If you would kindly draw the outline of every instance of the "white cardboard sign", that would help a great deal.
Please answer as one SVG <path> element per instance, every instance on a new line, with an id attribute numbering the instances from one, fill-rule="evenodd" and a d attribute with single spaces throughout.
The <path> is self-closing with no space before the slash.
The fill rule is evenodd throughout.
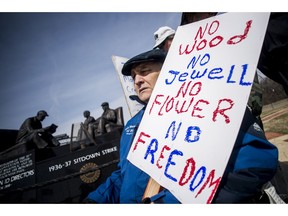
<path id="1" fill-rule="evenodd" d="M 129 112 L 131 117 L 135 115 L 143 106 L 143 105 L 139 103 L 135 100 L 130 99 L 129 96 L 136 95 L 137 95 L 134 86 L 134 82 L 131 76 L 124 76 L 121 71 L 123 66 L 128 59 L 123 57 L 116 56 L 112 56 L 112 60 L 117 73 L 120 80 L 121 86 L 123 90 L 125 98 L 128 108 Z"/>
<path id="2" fill-rule="evenodd" d="M 152 94 L 141 122 L 129 152 L 128 159 L 136 166 L 143 170 L 161 185 L 169 190 L 181 203 L 211 203 L 220 182 L 229 158 L 241 124 L 253 81 L 270 13 L 226 13 L 221 15 L 194 23 L 178 27 L 172 44 L 163 66 L 155 88 Z"/>

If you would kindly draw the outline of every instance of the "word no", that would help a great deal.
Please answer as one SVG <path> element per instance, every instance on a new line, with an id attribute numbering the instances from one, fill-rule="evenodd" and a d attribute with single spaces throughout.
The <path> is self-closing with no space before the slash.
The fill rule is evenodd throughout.
<path id="1" fill-rule="evenodd" d="M 206 47 L 208 46 L 211 48 L 215 47 L 222 43 L 224 39 L 222 35 L 218 35 L 214 37 L 208 42 L 207 39 L 203 38 L 205 35 L 214 36 L 214 35 L 217 31 L 220 25 L 220 23 L 218 20 L 214 20 L 211 24 L 206 23 L 205 29 L 204 27 L 203 29 L 201 25 L 198 30 L 194 39 L 194 43 L 192 44 L 187 44 L 183 52 L 182 49 L 182 43 L 179 47 L 179 55 L 188 54 L 189 54 L 194 50 L 198 51 L 202 50 Z M 246 25 L 243 32 L 238 35 L 235 35 L 231 37 L 227 40 L 226 44 L 230 45 L 234 45 L 239 43 L 245 39 L 247 38 L 250 29 L 252 25 L 252 20 L 246 21 Z"/>
<path id="2" fill-rule="evenodd" d="M 203 166 L 198 167 L 193 157 L 188 157 L 186 160 L 184 167 L 179 167 L 177 163 L 177 159 L 187 156 L 181 151 L 177 149 L 171 149 L 168 145 L 164 145 L 162 149 L 158 149 L 159 141 L 155 138 L 151 138 L 151 135 L 141 131 L 137 138 L 134 146 L 132 152 L 136 151 L 138 147 L 138 144 L 143 144 L 147 148 L 144 155 L 144 159 L 147 160 L 150 158 L 150 163 L 154 165 L 159 169 L 162 169 L 164 166 L 164 175 L 173 182 L 177 182 L 180 186 L 184 186 L 190 182 L 189 187 L 190 192 L 196 192 L 195 198 L 202 193 L 204 189 L 212 187 L 212 190 L 206 202 L 210 204 L 222 178 L 220 177 L 215 177 L 215 168 L 208 173 L 207 172 L 207 168 Z M 198 141 L 201 133 L 200 127 L 190 126 L 187 129 L 186 135 L 184 141 L 189 143 Z M 165 139 L 168 139 L 170 134 L 172 141 L 175 140 L 180 129 L 182 123 L 178 124 L 178 128 L 176 130 L 176 125 L 175 121 L 170 124 Z M 181 176 L 173 176 L 173 168 L 177 170 L 181 169 L 183 170 Z M 192 131 L 196 131 L 196 136 L 195 133 Z"/>

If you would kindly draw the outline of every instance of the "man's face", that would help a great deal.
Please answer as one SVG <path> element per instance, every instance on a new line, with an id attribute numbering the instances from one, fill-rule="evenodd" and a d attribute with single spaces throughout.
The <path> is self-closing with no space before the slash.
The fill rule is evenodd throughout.
<path id="1" fill-rule="evenodd" d="M 89 117 L 90 113 L 89 115 L 89 112 L 84 112 L 83 115 L 85 118 Z"/>
<path id="2" fill-rule="evenodd" d="M 140 100 L 146 103 L 148 103 L 149 100 L 156 83 L 158 77 L 162 66 L 162 63 L 156 62 L 145 62 L 137 65 L 133 67 L 131 71 L 131 75 L 134 80 L 134 86 L 137 94 Z"/>
<path id="3" fill-rule="evenodd" d="M 174 38 L 174 35 L 170 35 L 172 36 L 167 37 L 164 42 L 161 48 L 160 46 L 159 48 L 165 51 L 166 52 L 168 52 Z"/>
<path id="4" fill-rule="evenodd" d="M 37 118 L 39 121 L 43 121 L 46 117 L 46 115 L 42 113 L 41 112 L 38 116 L 37 114 Z"/>

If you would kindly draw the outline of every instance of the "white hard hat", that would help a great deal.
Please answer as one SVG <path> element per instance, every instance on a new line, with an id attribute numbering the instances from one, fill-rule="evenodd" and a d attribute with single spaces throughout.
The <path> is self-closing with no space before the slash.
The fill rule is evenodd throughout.
<path id="1" fill-rule="evenodd" d="M 155 44 L 153 48 L 156 48 L 157 47 L 168 37 L 175 34 L 175 30 L 174 30 L 171 28 L 167 26 L 162 26 L 164 27 L 160 27 L 154 34 Z"/>

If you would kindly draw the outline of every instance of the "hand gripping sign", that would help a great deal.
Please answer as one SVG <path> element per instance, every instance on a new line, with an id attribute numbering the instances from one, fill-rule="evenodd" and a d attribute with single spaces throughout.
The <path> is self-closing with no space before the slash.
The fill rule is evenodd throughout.
<path id="1" fill-rule="evenodd" d="M 270 13 L 227 13 L 194 23 L 178 27 L 172 44 L 161 71 L 155 88 L 151 96 L 144 115 L 129 152 L 128 159 L 132 163 L 150 175 L 157 183 L 166 188 L 182 203 L 211 203 L 225 169 L 240 127 L 255 74 L 258 59 L 262 45 Z"/>

